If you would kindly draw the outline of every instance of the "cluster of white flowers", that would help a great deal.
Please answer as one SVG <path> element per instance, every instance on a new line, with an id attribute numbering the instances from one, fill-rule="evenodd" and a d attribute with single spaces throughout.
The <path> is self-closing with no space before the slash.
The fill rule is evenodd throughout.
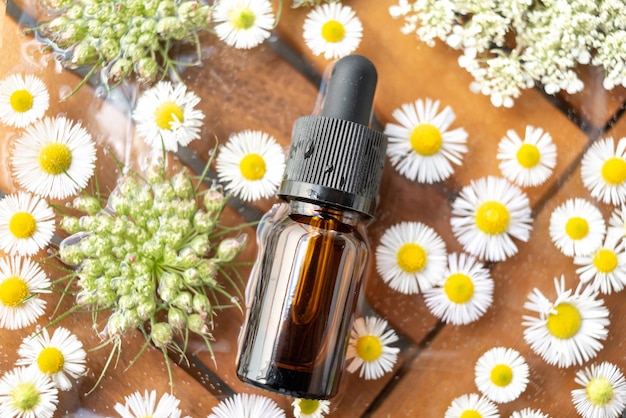
<path id="1" fill-rule="evenodd" d="M 605 73 L 604 86 L 608 90 L 620 85 L 626 86 L 626 5 L 620 0 L 553 0 L 540 2 L 531 0 L 399 0 L 398 4 L 391 6 L 389 12 L 393 18 L 404 18 L 403 34 L 415 33 L 420 40 L 433 47 L 437 39 L 456 49 L 464 51 L 459 58 L 459 65 L 470 73 L 475 79 L 471 90 L 490 96 L 494 106 L 512 107 L 523 90 L 540 84 L 549 95 L 563 91 L 572 94 L 582 91 L 585 86 L 575 71 L 577 66 L 589 64 L 602 67 Z"/>

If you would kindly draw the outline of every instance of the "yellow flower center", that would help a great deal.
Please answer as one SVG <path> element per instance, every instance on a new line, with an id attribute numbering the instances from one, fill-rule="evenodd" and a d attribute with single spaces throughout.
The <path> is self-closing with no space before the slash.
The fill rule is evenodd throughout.
<path id="1" fill-rule="evenodd" d="M 27 111 L 31 109 L 33 104 L 33 95 L 29 91 L 25 89 L 16 90 L 11 94 L 10 99 L 10 104 L 12 108 L 15 112 L 22 113 Z"/>
<path id="2" fill-rule="evenodd" d="M 371 335 L 366 335 L 359 338 L 356 343 L 356 351 L 358 356 L 364 361 L 369 362 L 373 361 L 377 359 L 381 356 L 383 347 L 378 337 Z"/>
<path id="3" fill-rule="evenodd" d="M 606 248 L 600 248 L 595 254 L 593 258 L 593 263 L 597 270 L 602 273 L 609 273 L 613 271 L 617 267 L 618 261 L 617 257 L 614 251 Z"/>
<path id="4" fill-rule="evenodd" d="M 490 375 L 490 379 L 493 384 L 499 387 L 504 387 L 508 386 L 511 382 L 513 378 L 513 371 L 511 367 L 505 364 L 496 364 L 491 371 Z"/>
<path id="5" fill-rule="evenodd" d="M 322 25 L 321 34 L 322 38 L 327 42 L 334 43 L 339 42 L 344 39 L 345 35 L 345 29 L 344 25 L 340 22 L 336 20 L 329 20 Z"/>
<path id="6" fill-rule="evenodd" d="M 300 399 L 299 402 L 299 406 L 302 414 L 305 415 L 310 415 L 314 413 L 318 409 L 319 405 L 319 400 L 311 399 Z"/>
<path id="7" fill-rule="evenodd" d="M 260 155 L 255 153 L 251 153 L 244 156 L 240 161 L 239 166 L 242 176 L 247 180 L 253 181 L 262 179 L 265 175 L 266 171 L 266 164 L 264 158 Z"/>
<path id="8" fill-rule="evenodd" d="M 603 164 L 601 172 L 603 179 L 608 183 L 612 185 L 618 185 L 623 183 L 626 179 L 626 161 L 620 158 L 614 157 L 609 159 Z"/>
<path id="9" fill-rule="evenodd" d="M 33 382 L 25 382 L 16 385 L 11 391 L 11 396 L 12 406 L 17 410 L 23 413 L 30 412 L 40 403 L 40 394 Z"/>
<path id="10" fill-rule="evenodd" d="M 611 383 L 607 378 L 603 377 L 597 377 L 590 380 L 587 385 L 585 390 L 588 399 L 591 404 L 597 407 L 604 407 L 613 399 L 614 395 L 614 389 Z"/>
<path id="11" fill-rule="evenodd" d="M 525 168 L 530 168 L 534 167 L 539 163 L 540 159 L 540 153 L 536 145 L 531 144 L 525 143 L 520 146 L 516 154 L 517 161 L 520 165 Z"/>
<path id="12" fill-rule="evenodd" d="M 13 236 L 19 239 L 24 239 L 29 238 L 36 232 L 37 228 L 37 223 L 35 219 L 31 213 L 27 212 L 15 212 L 9 221 L 9 230 Z"/>
<path id="13" fill-rule="evenodd" d="M 173 124 L 184 121 L 184 113 L 182 107 L 176 103 L 172 101 L 165 101 L 158 106 L 155 111 L 154 115 L 156 124 L 160 129 L 169 130 L 173 128 Z"/>
<path id="14" fill-rule="evenodd" d="M 472 297 L 474 293 L 474 285 L 470 277 L 462 273 L 454 273 L 447 278 L 444 285 L 444 292 L 451 301 L 458 304 L 463 304 L 469 301 Z"/>
<path id="15" fill-rule="evenodd" d="M 555 337 L 561 339 L 569 339 L 576 335 L 580 328 L 582 323 L 582 317 L 578 309 L 574 306 L 568 303 L 562 303 L 554 307 L 554 312 L 548 313 L 547 324 L 547 330 Z"/>
<path id="16" fill-rule="evenodd" d="M 415 273 L 421 271 L 426 266 L 428 258 L 427 253 L 422 246 L 414 243 L 406 243 L 401 246 L 397 253 L 397 264 L 404 272 L 411 273 Z"/>
<path id="17" fill-rule="evenodd" d="M 249 29 L 253 27 L 256 20 L 256 16 L 253 10 L 246 6 L 240 6 L 232 9 L 229 13 L 228 20 L 231 25 L 237 30 L 245 30 Z"/>
<path id="18" fill-rule="evenodd" d="M 459 418 L 483 418 L 482 414 L 475 410 L 467 410 L 463 411 Z"/>
<path id="19" fill-rule="evenodd" d="M 0 302 L 7 307 L 15 307 L 21 304 L 29 295 L 29 289 L 25 281 L 19 277 L 13 276 L 5 279 L 0 285 Z"/>
<path id="20" fill-rule="evenodd" d="M 484 233 L 492 235 L 497 235 L 503 233 L 508 229 L 510 218 L 509 211 L 505 205 L 497 201 L 486 201 L 479 206 L 476 212 L 475 219 L 476 226 Z"/>
<path id="21" fill-rule="evenodd" d="M 572 217 L 566 222 L 565 229 L 566 234 L 573 240 L 578 240 L 582 239 L 586 237 L 589 231 L 589 226 L 587 220 L 581 217 Z"/>
<path id="22" fill-rule="evenodd" d="M 438 153 L 441 148 L 443 140 L 440 130 L 434 125 L 427 123 L 422 123 L 414 128 L 411 132 L 409 139 L 411 146 L 415 152 L 423 156 L 430 156 Z"/>
<path id="23" fill-rule="evenodd" d="M 72 160 L 72 153 L 68 146 L 64 144 L 55 142 L 44 145 L 39 153 L 39 164 L 41 169 L 46 173 L 52 175 L 57 175 L 66 172 L 70 167 Z"/>
<path id="24" fill-rule="evenodd" d="M 45 347 L 40 353 L 37 359 L 37 363 L 42 373 L 49 374 L 53 374 L 57 373 L 63 369 L 64 363 L 64 357 L 61 351 L 54 347 Z"/>

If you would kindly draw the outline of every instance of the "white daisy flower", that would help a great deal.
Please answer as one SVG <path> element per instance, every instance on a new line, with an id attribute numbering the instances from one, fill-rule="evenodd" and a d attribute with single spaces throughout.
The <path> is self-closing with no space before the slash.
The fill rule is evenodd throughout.
<path id="1" fill-rule="evenodd" d="M 27 190 L 45 198 L 62 199 L 75 194 L 85 188 L 95 169 L 96 153 L 96 148 L 91 136 L 80 123 L 74 123 L 64 117 L 46 118 L 28 127 L 20 138 L 15 141 L 11 161 L 13 174 L 19 184 Z"/>
<path id="2" fill-rule="evenodd" d="M 448 129 L 455 119 L 455 115 L 451 107 L 447 106 L 438 114 L 439 101 L 425 100 L 420 99 L 412 103 L 408 103 L 393 111 L 392 115 L 400 124 L 388 123 L 385 128 L 385 133 L 389 138 L 387 153 L 393 166 L 403 175 L 411 180 L 416 180 L 421 183 L 433 183 L 445 180 L 453 174 L 454 170 L 453 165 L 461 165 L 463 157 L 467 150 L 466 141 L 469 134 L 462 128 Z"/>
<path id="3" fill-rule="evenodd" d="M 382 236 L 376 251 L 376 267 L 383 280 L 393 289 L 405 294 L 416 294 L 432 287 L 442 278 L 445 271 L 447 260 L 446 244 L 434 229 L 420 222 L 402 222 L 388 228 Z"/>
<path id="4" fill-rule="evenodd" d="M 470 186 L 465 186 L 452 204 L 452 212 L 451 223 L 453 234 L 464 247 L 465 251 L 487 261 L 502 261 L 517 253 L 518 249 L 512 238 L 527 242 L 532 226 L 531 211 L 527 195 L 516 186 L 512 185 L 505 179 L 489 176 L 471 182 Z"/>
<path id="5" fill-rule="evenodd" d="M 44 313 L 46 302 L 36 295 L 43 293 L 49 293 L 50 281 L 38 264 L 28 258 L 16 257 L 0 258 L 0 328 L 15 329 L 20 329 L 32 324 Z"/>
<path id="6" fill-rule="evenodd" d="M 216 168 L 219 181 L 224 182 L 226 189 L 245 201 L 251 201 L 271 196 L 275 194 L 281 181 L 285 167 L 285 155 L 282 148 L 272 136 L 260 131 L 246 130 L 232 135 L 227 143 L 221 148 L 217 157 Z"/>
<path id="7" fill-rule="evenodd" d="M 0 250 L 10 254 L 25 255 L 32 255 L 49 244 L 54 233 L 54 213 L 46 201 L 36 196 L 21 191 L 16 194 L 7 195 L 0 200 Z"/>
<path id="8" fill-rule="evenodd" d="M 386 320 L 372 316 L 358 318 L 355 320 L 351 332 L 346 357 L 349 362 L 346 368 L 348 372 L 353 373 L 360 369 L 359 377 L 369 380 L 376 380 L 392 370 L 397 360 L 397 356 L 400 349 L 389 345 L 399 340 L 393 329 L 387 329 L 388 324 Z"/>
<path id="9" fill-rule="evenodd" d="M 520 411 L 516 411 L 511 414 L 510 418 L 550 418 L 549 415 L 545 414 L 540 410 L 536 409 L 526 408 Z"/>
<path id="10" fill-rule="evenodd" d="M 445 322 L 457 325 L 464 325 L 475 321 L 481 317 L 492 304 L 494 283 L 487 269 L 475 257 L 462 253 L 451 253 L 448 257 L 448 265 L 443 278 L 436 286 L 424 291 L 425 302 L 431 313 Z"/>
<path id="11" fill-rule="evenodd" d="M 7 125 L 19 128 L 26 127 L 43 116 L 49 106 L 49 94 L 45 84 L 40 79 L 33 75 L 29 74 L 23 76 L 19 74 L 13 74 L 0 81 L 0 121 Z"/>
<path id="12" fill-rule="evenodd" d="M 322 418 L 329 413 L 330 409 L 330 401 L 326 400 L 308 399 L 297 398 L 291 403 L 294 408 L 293 412 L 294 418 Z"/>
<path id="13" fill-rule="evenodd" d="M 581 256 L 588 255 L 601 246 L 606 230 L 605 222 L 602 214 L 598 208 L 584 198 L 572 198 L 555 208 L 550 217 L 549 231 L 551 239 L 555 245 L 561 252 L 567 256 Z"/>
<path id="14" fill-rule="evenodd" d="M 529 368 L 523 356 L 517 351 L 511 348 L 499 347 L 494 347 L 483 354 L 478 360 L 475 366 L 475 382 L 477 387 L 482 394 L 492 401 L 498 403 L 505 403 L 510 402 L 518 398 L 526 389 L 529 379 Z"/>
<path id="15" fill-rule="evenodd" d="M 213 408 L 210 415 L 206 418 L 231 418 L 235 417 L 248 418 L 258 417 L 269 418 L 286 418 L 284 410 L 280 408 L 276 402 L 269 398 L 264 396 L 252 394 L 240 393 L 221 401 L 218 405 Z"/>
<path id="16" fill-rule="evenodd" d="M 0 380 L 0 416 L 5 417 L 44 418 L 52 418 L 57 408 L 58 400 L 58 391 L 52 382 L 49 377 L 42 375 L 32 368 L 22 367 L 18 367 L 7 372 Z"/>
<path id="17" fill-rule="evenodd" d="M 531 347 L 534 352 L 540 356 L 549 364 L 563 368 L 575 365 L 580 365 L 596 356 L 608 334 L 609 312 L 602 299 L 598 299 L 598 293 L 587 286 L 581 291 L 582 286 L 579 284 L 575 291 L 565 289 L 565 280 L 562 275 L 559 281 L 556 277 L 554 281 L 557 296 L 554 302 L 545 297 L 541 291 L 536 288 L 528 295 L 528 301 L 524 303 L 524 308 L 537 313 L 538 316 L 524 315 L 522 324 L 525 328 L 524 333 L 524 339 Z"/>
<path id="18" fill-rule="evenodd" d="M 587 256 L 578 256 L 574 258 L 574 264 L 582 266 L 576 270 L 582 283 L 588 283 L 593 290 L 598 290 L 604 294 L 611 294 L 613 291 L 618 292 L 626 287 L 626 250 L 624 242 L 621 237 L 614 234 L 607 234 L 603 245 Z"/>
<path id="19" fill-rule="evenodd" d="M 578 413 L 584 418 L 617 418 L 621 416 L 626 407 L 626 379 L 624 375 L 616 365 L 609 362 L 604 362 L 600 364 L 595 364 L 577 372 L 575 382 L 583 387 L 582 389 L 576 389 L 571 391 L 572 400 Z"/>
<path id="20" fill-rule="evenodd" d="M 338 59 L 348 55 L 355 51 L 358 47 L 361 41 L 363 30 L 361 22 L 354 11 L 349 6 L 343 5 L 339 2 L 333 3 L 322 4 L 316 7 L 309 12 L 306 17 L 303 26 L 303 39 L 314 55 L 319 55 L 324 54 L 324 59 Z"/>
<path id="21" fill-rule="evenodd" d="M 468 417 L 483 418 L 499 418 L 500 416 L 496 405 L 486 398 L 474 393 L 470 394 L 465 394 L 454 399 L 448 408 L 445 413 L 444 418 L 464 418 Z"/>
<path id="22" fill-rule="evenodd" d="M 623 238 L 626 234 L 626 205 L 623 205 L 614 209 L 609 219 L 609 224 L 607 230 L 607 236 L 615 236 L 618 238 Z"/>
<path id="23" fill-rule="evenodd" d="M 618 140 L 616 149 L 612 136 L 597 141 L 586 151 L 581 164 L 581 177 L 584 185 L 590 192 L 593 197 L 607 204 L 620 205 L 626 202 L 626 136 Z"/>
<path id="24" fill-rule="evenodd" d="M 553 142 L 551 135 L 540 128 L 526 126 L 525 136 L 523 140 L 518 136 L 517 132 L 511 129 L 507 131 L 507 135 L 501 140 L 498 146 L 497 159 L 501 160 L 499 167 L 504 177 L 521 187 L 542 185 L 550 177 L 556 164 L 557 148 Z"/>
<path id="25" fill-rule="evenodd" d="M 149 392 L 146 390 L 143 396 L 137 391 L 128 396 L 125 396 L 125 404 L 117 403 L 114 407 L 115 411 L 123 418 L 142 418 L 146 417 L 163 418 L 180 418 L 182 413 L 178 407 L 180 400 L 168 393 L 164 393 L 157 403 L 156 398 L 157 394 L 155 390 Z"/>
<path id="26" fill-rule="evenodd" d="M 271 35 L 270 31 L 275 27 L 275 19 L 272 8 L 271 2 L 267 0 L 220 0 L 215 6 L 213 13 L 213 21 L 216 23 L 215 30 L 219 38 L 230 46 L 240 49 L 250 49 L 260 44 Z"/>
<path id="27" fill-rule="evenodd" d="M 23 341 L 18 350 L 19 358 L 16 365 L 32 366 L 44 374 L 51 377 L 56 386 L 63 391 L 72 389 L 72 381 L 67 377 L 77 378 L 85 372 L 85 362 L 86 354 L 81 343 L 75 335 L 65 328 L 59 326 L 50 338 L 47 328 L 42 329 Z"/>
<path id="28" fill-rule="evenodd" d="M 185 85 L 181 83 L 176 85 L 166 81 L 162 81 L 143 93 L 139 99 L 132 115 L 137 124 L 137 130 L 147 144 L 154 148 L 176 152 L 179 146 L 186 146 L 192 141 L 199 138 L 204 114 L 194 107 L 201 101 L 195 93 L 188 91 Z"/>

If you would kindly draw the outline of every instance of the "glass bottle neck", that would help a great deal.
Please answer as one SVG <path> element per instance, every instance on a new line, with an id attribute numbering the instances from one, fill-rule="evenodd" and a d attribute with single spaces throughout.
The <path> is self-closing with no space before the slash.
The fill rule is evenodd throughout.
<path id="1" fill-rule="evenodd" d="M 288 203 L 290 212 L 307 216 L 320 216 L 331 217 L 339 221 L 344 224 L 355 226 L 362 223 L 366 223 L 368 219 L 366 216 L 355 211 L 345 210 L 340 210 L 332 207 L 322 206 L 308 202 L 296 200 L 290 200 Z"/>

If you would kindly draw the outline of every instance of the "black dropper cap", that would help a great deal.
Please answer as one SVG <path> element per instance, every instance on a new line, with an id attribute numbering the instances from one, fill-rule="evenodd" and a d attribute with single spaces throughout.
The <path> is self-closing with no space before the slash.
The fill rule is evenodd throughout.
<path id="1" fill-rule="evenodd" d="M 339 60 L 333 66 L 321 111 L 319 116 L 305 116 L 298 119 L 294 126 L 291 146 L 283 179 L 278 194 L 285 199 L 298 199 L 345 209 L 357 211 L 369 216 L 373 215 L 384 164 L 387 141 L 382 132 L 369 128 L 377 77 L 375 66 L 366 58 L 358 55 L 350 55 Z"/>

